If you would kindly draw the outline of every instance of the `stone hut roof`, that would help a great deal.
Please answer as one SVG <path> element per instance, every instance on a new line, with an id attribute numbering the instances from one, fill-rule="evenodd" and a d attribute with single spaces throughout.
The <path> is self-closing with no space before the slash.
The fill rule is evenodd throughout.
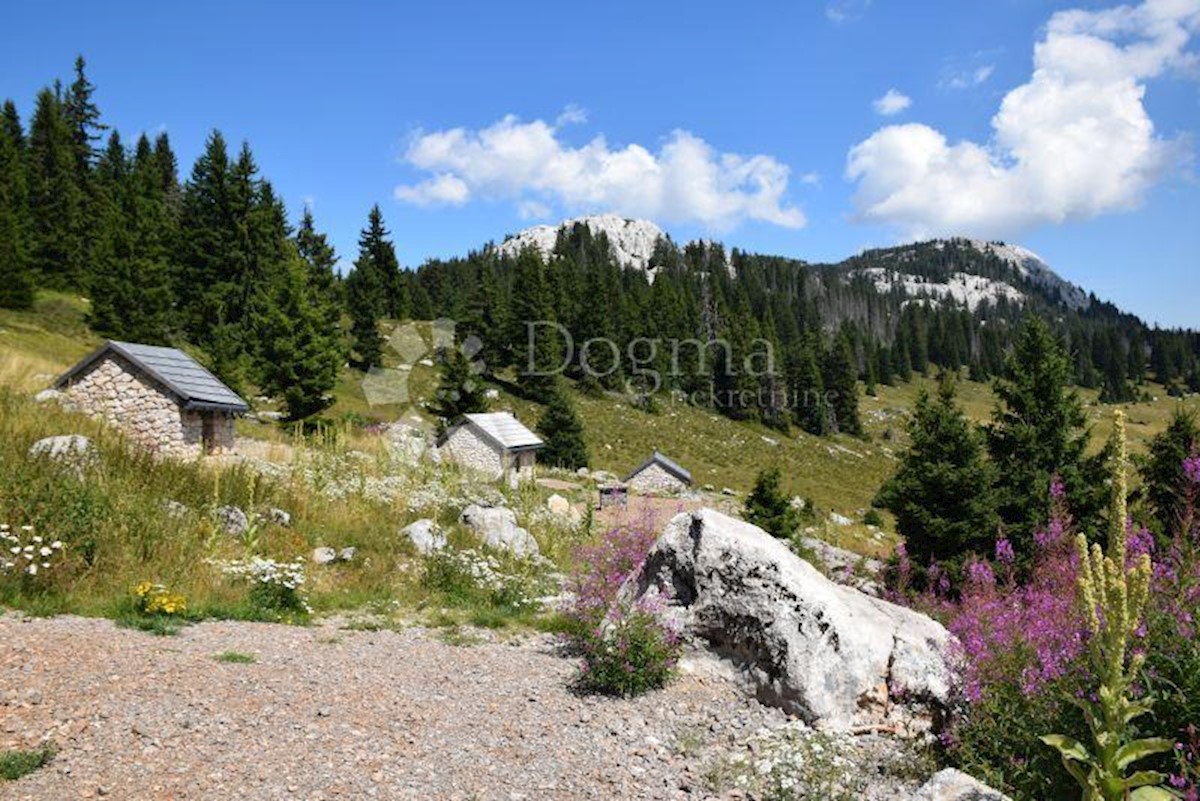
<path id="1" fill-rule="evenodd" d="M 79 362 L 55 381 L 54 388 L 60 389 L 95 362 L 110 353 L 118 354 L 159 383 L 179 399 L 185 409 L 242 413 L 249 410 L 248 404 L 215 376 L 191 357 L 179 349 L 110 340 Z"/>
<path id="2" fill-rule="evenodd" d="M 495 413 L 466 413 L 447 431 L 447 435 L 453 430 L 464 425 L 468 426 L 506 451 L 518 451 L 538 449 L 544 446 L 544 441 L 520 422 L 511 412 L 499 412 Z"/>
<path id="3" fill-rule="evenodd" d="M 692 482 L 692 476 L 690 472 L 668 457 L 655 450 L 649 458 L 625 477 L 624 481 L 627 482 L 649 467 L 656 464 L 664 470 L 689 486 Z"/>

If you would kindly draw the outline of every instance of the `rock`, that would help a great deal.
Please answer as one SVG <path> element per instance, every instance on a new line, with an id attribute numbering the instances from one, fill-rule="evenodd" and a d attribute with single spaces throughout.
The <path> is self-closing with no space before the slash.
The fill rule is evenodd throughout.
<path id="1" fill-rule="evenodd" d="M 401 530 L 401 535 L 410 540 L 418 552 L 423 555 L 427 555 L 445 548 L 447 543 L 444 534 L 437 530 L 436 525 L 432 519 L 420 519 L 410 524 Z"/>
<path id="2" fill-rule="evenodd" d="M 89 438 L 82 435 L 73 434 L 48 437 L 34 442 L 27 453 L 32 458 L 45 457 L 55 461 L 61 461 L 79 464 L 86 462 L 93 454 L 93 447 Z"/>
<path id="3" fill-rule="evenodd" d="M 568 500 L 564 497 L 558 494 L 552 494 L 547 500 L 546 505 L 548 510 L 552 513 L 559 516 L 569 516 L 572 508 Z"/>
<path id="4" fill-rule="evenodd" d="M 237 506 L 227 505 L 216 508 L 213 513 L 214 518 L 224 531 L 228 534 L 239 537 L 244 536 L 249 529 L 249 520 L 245 512 Z"/>
<path id="5" fill-rule="evenodd" d="M 484 392 L 484 397 L 489 400 L 495 400 L 499 399 L 500 395 L 499 390 L 492 388 L 487 388 Z"/>
<path id="6" fill-rule="evenodd" d="M 336 561 L 338 557 L 337 553 L 332 547 L 322 546 L 314 549 L 311 557 L 314 564 L 321 565 L 325 565 L 330 564 Z"/>
<path id="7" fill-rule="evenodd" d="M 163 502 L 163 508 L 170 517 L 177 519 L 181 519 L 187 516 L 190 512 L 190 508 L 182 503 L 172 499 L 168 499 Z"/>
<path id="8" fill-rule="evenodd" d="M 423 366 L 428 367 L 433 367 L 434 363 L 431 359 L 423 358 L 418 363 Z"/>
<path id="9" fill-rule="evenodd" d="M 835 512 L 831 512 L 829 518 L 832 523 L 839 526 L 847 526 L 852 524 L 854 521 L 850 518 Z"/>
<path id="10" fill-rule="evenodd" d="M 627 582 L 621 597 L 630 601 L 664 587 L 671 594 L 670 605 L 688 637 L 705 643 L 720 656 L 732 659 L 755 685 L 759 700 L 824 728 L 838 729 L 885 722 L 922 723 L 941 712 L 950 697 L 952 674 L 946 659 L 951 637 L 945 629 L 930 618 L 832 582 L 774 538 L 754 526 L 709 509 L 676 515 L 652 548 L 641 573 Z M 905 703 L 889 703 L 889 691 L 902 695 Z"/>
<path id="11" fill-rule="evenodd" d="M 267 410 L 265 411 L 260 411 L 255 413 L 254 418 L 261 422 L 269 423 L 281 421 L 284 416 L 284 412 Z"/>
<path id="12" fill-rule="evenodd" d="M 54 389 L 46 389 L 37 393 L 34 397 L 35 402 L 40 404 L 49 402 L 62 403 L 66 400 L 65 394 L 58 390 Z"/>
<path id="13" fill-rule="evenodd" d="M 1010 801 L 1007 796 L 955 768 L 946 768 L 935 774 L 913 795 L 914 801 Z"/>
<path id="14" fill-rule="evenodd" d="M 345 562 L 349 562 L 353 561 L 357 554 L 357 548 L 353 546 L 348 546 L 341 549 L 338 553 L 338 560 Z"/>
<path id="15" fill-rule="evenodd" d="M 591 479 L 598 484 L 606 484 L 618 482 L 618 476 L 610 471 L 602 470 L 595 470 L 591 472 Z"/>
<path id="16" fill-rule="evenodd" d="M 820 560 L 829 575 L 838 583 L 851 586 L 869 595 L 879 597 L 882 593 L 882 586 L 879 582 L 884 566 L 880 560 L 864 556 L 832 545 L 824 541 L 811 537 L 802 537 L 800 542 Z"/>
<path id="17" fill-rule="evenodd" d="M 590 474 L 588 467 L 581 467 L 576 470 L 576 475 L 581 478 L 588 478 Z"/>
<path id="18" fill-rule="evenodd" d="M 269 521 L 277 525 L 287 528 L 291 526 L 291 515 L 287 511 L 274 507 L 269 507 L 265 513 L 265 518 Z"/>
<path id="19" fill-rule="evenodd" d="M 526 529 L 517 526 L 515 513 L 511 510 L 503 507 L 484 506 L 479 504 L 473 504 L 464 509 L 460 517 L 460 522 L 467 526 L 486 546 L 508 551 L 519 557 L 539 554 L 538 544 Z"/>
<path id="20" fill-rule="evenodd" d="M 722 494 L 728 496 L 736 496 L 737 494 L 736 490 L 728 487 L 723 487 L 721 491 Z"/>

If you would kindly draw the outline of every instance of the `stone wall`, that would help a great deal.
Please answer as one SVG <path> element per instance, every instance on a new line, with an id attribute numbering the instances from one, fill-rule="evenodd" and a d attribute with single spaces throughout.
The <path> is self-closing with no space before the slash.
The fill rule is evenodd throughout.
<path id="1" fill-rule="evenodd" d="M 103 420 L 121 430 L 135 443 L 162 454 L 187 457 L 199 454 L 202 448 L 203 414 L 213 414 L 213 443 L 215 451 L 232 448 L 234 441 L 233 416 L 225 414 L 184 410 L 173 394 L 117 353 L 109 353 L 72 379 L 64 391 L 69 408 Z"/>
<path id="2" fill-rule="evenodd" d="M 449 455 L 451 459 L 460 465 L 480 472 L 492 480 L 499 479 L 503 474 L 506 466 L 503 454 L 498 447 L 478 434 L 470 425 L 461 425 L 451 431 L 440 450 Z"/>
<path id="3" fill-rule="evenodd" d="M 629 488 L 641 494 L 678 494 L 687 489 L 687 485 L 657 463 L 653 463 L 634 476 L 627 483 Z"/>

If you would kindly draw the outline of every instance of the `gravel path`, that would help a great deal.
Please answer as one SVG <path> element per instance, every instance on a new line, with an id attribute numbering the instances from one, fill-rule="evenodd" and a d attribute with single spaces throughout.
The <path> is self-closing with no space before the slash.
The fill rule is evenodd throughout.
<path id="1" fill-rule="evenodd" d="M 678 798 L 703 796 L 704 758 L 715 748 L 742 740 L 759 727 L 780 725 L 782 715 L 745 699 L 732 683 L 716 675 L 686 674 L 665 690 L 631 701 L 577 695 L 569 689 L 575 663 L 558 655 L 549 636 L 532 635 L 506 642 L 493 635 L 474 645 L 450 645 L 436 630 L 350 631 L 331 621 L 305 628 L 266 624 L 214 622 L 187 627 L 178 636 L 165 638 L 118 628 L 106 620 L 71 617 L 29 619 L 0 614 L 0 750 L 54 742 L 59 752 L 49 765 L 15 783 L 0 784 L 0 799 L 63 799 L 107 797 L 123 799 L 416 799 Z M 254 664 L 225 663 L 213 657 L 228 650 L 255 655 Z"/>

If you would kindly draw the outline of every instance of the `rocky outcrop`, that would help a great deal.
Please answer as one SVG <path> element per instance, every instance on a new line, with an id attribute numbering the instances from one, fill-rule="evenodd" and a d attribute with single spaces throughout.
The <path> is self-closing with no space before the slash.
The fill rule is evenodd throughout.
<path id="1" fill-rule="evenodd" d="M 1007 796 L 964 773 L 953 768 L 946 768 L 933 776 L 919 789 L 914 797 L 914 801 L 1011 801 Z"/>
<path id="2" fill-rule="evenodd" d="M 401 535 L 409 540 L 420 554 L 427 555 L 446 548 L 446 538 L 438 529 L 432 519 L 420 519 L 410 524 L 401 530 Z"/>
<path id="3" fill-rule="evenodd" d="M 778 706 L 812 724 L 839 730 L 865 724 L 898 723 L 925 726 L 938 722 L 950 694 L 952 674 L 946 656 L 950 640 L 948 632 L 932 619 L 832 582 L 774 538 L 754 526 L 709 509 L 677 515 L 653 547 L 642 570 L 622 591 L 627 600 L 663 589 L 671 595 L 671 609 L 690 638 L 735 662 L 753 682 L 760 701 Z"/>
<path id="4" fill-rule="evenodd" d="M 93 454 L 92 443 L 88 437 L 76 434 L 54 436 L 41 439 L 33 443 L 28 452 L 29 458 L 47 458 L 54 461 L 80 465 L 90 460 Z"/>
<path id="5" fill-rule="evenodd" d="M 473 504 L 464 509 L 460 517 L 460 522 L 469 528 L 486 546 L 500 550 L 506 550 L 519 557 L 533 556 L 540 552 L 537 543 L 526 529 L 517 526 L 515 512 L 504 507 L 495 507 Z"/>
<path id="6" fill-rule="evenodd" d="M 236 506 L 228 505 L 216 508 L 213 512 L 213 516 L 218 525 L 230 536 L 241 537 L 246 534 L 250 526 L 249 518 L 243 510 Z"/>

